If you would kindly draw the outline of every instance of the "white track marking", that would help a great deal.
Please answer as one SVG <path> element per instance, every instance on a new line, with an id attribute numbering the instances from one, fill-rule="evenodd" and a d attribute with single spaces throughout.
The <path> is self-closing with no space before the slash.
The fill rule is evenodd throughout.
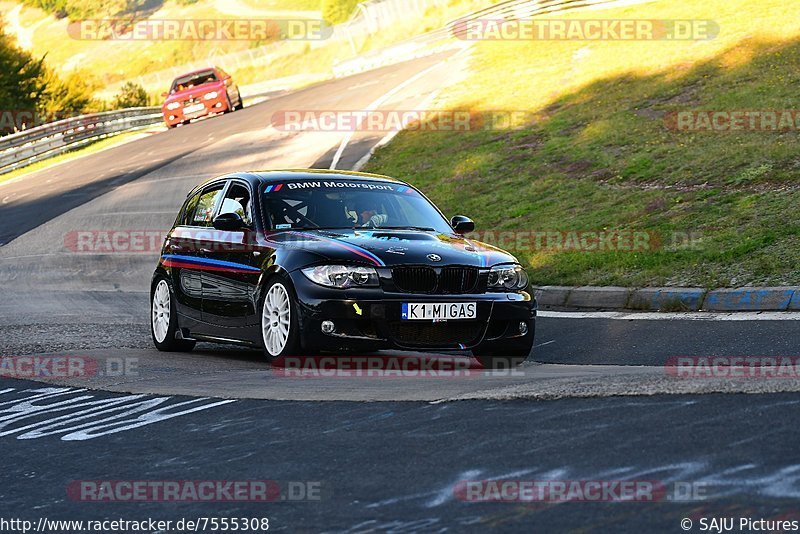
<path id="1" fill-rule="evenodd" d="M 538 311 L 536 316 L 541 317 L 576 319 L 602 319 L 625 320 L 680 320 L 709 321 L 800 321 L 800 312 L 570 312 L 548 311 Z"/>
<path id="2" fill-rule="evenodd" d="M 431 71 L 439 67 L 448 60 L 445 59 L 427 68 L 402 82 L 386 93 L 368 105 L 363 111 L 373 111 L 387 100 L 406 87 L 419 79 Z M 355 130 L 349 132 L 342 140 L 333 158 L 329 169 L 335 170 L 344 151 L 355 133 Z"/>

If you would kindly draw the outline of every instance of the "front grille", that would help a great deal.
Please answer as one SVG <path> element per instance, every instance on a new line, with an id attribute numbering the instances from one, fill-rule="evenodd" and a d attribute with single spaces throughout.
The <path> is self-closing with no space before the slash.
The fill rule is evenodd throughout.
<path id="1" fill-rule="evenodd" d="M 436 271 L 429 267 L 400 267 L 392 269 L 392 276 L 396 287 L 402 291 L 414 293 L 432 293 L 436 287 L 437 279 Z"/>
<path id="2" fill-rule="evenodd" d="M 470 346 L 477 342 L 481 336 L 484 325 L 477 321 L 451 321 L 438 323 L 401 321 L 389 323 L 390 334 L 397 343 L 408 346 L 453 346 L 459 344 Z"/>
<path id="3" fill-rule="evenodd" d="M 452 294 L 469 293 L 475 288 L 478 278 L 478 270 L 474 268 L 464 267 L 447 267 L 442 269 L 439 278 L 438 292 Z"/>
<path id="4" fill-rule="evenodd" d="M 393 268 L 392 273 L 394 283 L 398 290 L 411 293 L 460 294 L 475 292 L 478 285 L 479 275 L 478 269 L 473 267 L 455 267 L 433 268 L 425 266 L 405 266 Z"/>

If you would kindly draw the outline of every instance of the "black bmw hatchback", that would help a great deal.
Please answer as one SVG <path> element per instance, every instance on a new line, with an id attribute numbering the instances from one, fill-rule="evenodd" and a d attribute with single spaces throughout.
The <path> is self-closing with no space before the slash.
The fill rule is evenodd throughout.
<path id="1" fill-rule="evenodd" d="M 455 215 L 450 221 L 418 190 L 400 181 L 382 176 L 351 172 L 303 170 L 229 174 L 209 180 L 189 193 L 167 237 L 151 283 L 151 333 L 157 349 L 167 351 L 191 350 L 197 340 L 248 345 L 263 348 L 268 361 L 288 355 L 388 349 L 427 351 L 470 351 L 486 367 L 517 365 L 528 357 L 533 345 L 536 304 L 529 290 L 528 276 L 511 254 L 463 236 L 475 228 L 470 218 Z"/>

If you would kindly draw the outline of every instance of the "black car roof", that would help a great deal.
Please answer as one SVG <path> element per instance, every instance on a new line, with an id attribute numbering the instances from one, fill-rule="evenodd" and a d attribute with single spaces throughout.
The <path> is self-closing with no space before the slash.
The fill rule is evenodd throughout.
<path id="1" fill-rule="evenodd" d="M 189 196 L 213 181 L 236 178 L 246 181 L 253 186 L 266 183 L 289 180 L 319 179 L 323 177 L 327 179 L 354 179 L 383 182 L 390 182 L 408 185 L 401 181 L 393 178 L 381 175 L 351 171 L 304 169 L 288 169 L 284 170 L 258 171 L 254 172 L 236 172 L 214 177 L 204 181 L 189 192 Z"/>

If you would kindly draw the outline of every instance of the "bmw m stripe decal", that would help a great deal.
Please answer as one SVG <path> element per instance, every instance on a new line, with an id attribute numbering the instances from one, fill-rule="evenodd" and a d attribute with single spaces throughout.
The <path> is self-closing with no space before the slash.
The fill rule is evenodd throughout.
<path id="1" fill-rule="evenodd" d="M 405 186 L 400 186 L 396 191 L 397 193 L 410 194 L 416 192 L 411 187 Z"/>
<path id="2" fill-rule="evenodd" d="M 386 266 L 385 262 L 377 256 L 364 248 L 332 238 L 318 235 L 307 234 L 300 232 L 294 232 L 297 234 L 312 239 L 325 241 L 351 252 L 365 259 L 369 260 L 378 266 Z"/>
<path id="3" fill-rule="evenodd" d="M 265 188 L 265 193 L 275 192 L 279 191 L 282 187 L 283 183 L 275 185 L 270 185 Z"/>
<path id="4" fill-rule="evenodd" d="M 489 264 L 489 260 L 488 260 L 490 253 L 483 254 L 479 253 L 477 253 L 478 257 L 480 261 L 480 267 L 487 267 Z"/>
<path id="5" fill-rule="evenodd" d="M 162 264 L 167 267 L 196 269 L 199 270 L 236 273 L 253 274 L 262 272 L 260 268 L 238 263 L 198 257 L 179 255 L 162 255 Z"/>

